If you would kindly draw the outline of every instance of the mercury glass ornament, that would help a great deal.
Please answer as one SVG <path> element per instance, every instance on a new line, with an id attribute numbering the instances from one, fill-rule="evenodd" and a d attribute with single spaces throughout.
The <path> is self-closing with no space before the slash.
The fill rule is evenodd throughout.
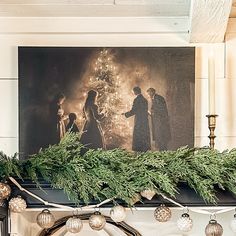
<path id="1" fill-rule="evenodd" d="M 11 188 L 8 184 L 1 182 L 0 183 L 0 201 L 2 201 L 6 199 L 10 196 L 11 192 Z"/>
<path id="2" fill-rule="evenodd" d="M 106 220 L 104 216 L 98 211 L 97 211 L 92 215 L 91 215 L 89 219 L 89 223 L 90 227 L 94 230 L 99 231 L 103 229 L 106 223 Z"/>
<path id="3" fill-rule="evenodd" d="M 130 203 L 132 204 L 130 205 L 133 205 L 141 200 L 141 195 L 137 193 L 138 194 L 135 194 L 132 198 Z"/>
<path id="4" fill-rule="evenodd" d="M 142 197 L 147 198 L 145 199 L 151 200 L 156 194 L 156 192 L 155 191 L 150 189 L 147 189 L 145 190 L 140 193 Z"/>
<path id="5" fill-rule="evenodd" d="M 115 222 L 122 222 L 126 217 L 126 211 L 124 207 L 119 205 L 115 206 L 110 210 L 110 215 L 111 219 Z"/>
<path id="6" fill-rule="evenodd" d="M 169 221 L 172 215 L 171 210 L 163 204 L 160 205 L 160 206 L 155 209 L 154 214 L 155 219 L 160 222 L 165 222 Z"/>
<path id="7" fill-rule="evenodd" d="M 223 234 L 223 228 L 219 223 L 218 224 L 216 220 L 210 220 L 208 225 L 206 226 L 205 231 L 205 235 L 208 236 L 222 236 Z"/>
<path id="8" fill-rule="evenodd" d="M 231 220 L 230 225 L 231 230 L 235 233 L 236 233 L 236 214 L 234 214 L 234 218 Z"/>
<path id="9" fill-rule="evenodd" d="M 193 226 L 193 222 L 189 215 L 190 214 L 184 213 L 177 221 L 177 227 L 183 232 L 187 232 L 191 231 Z"/>
<path id="10" fill-rule="evenodd" d="M 74 217 L 70 217 L 66 222 L 66 228 L 68 232 L 73 233 L 78 233 L 82 230 L 83 226 L 83 224 L 81 220 L 78 216 L 72 216 Z"/>
<path id="11" fill-rule="evenodd" d="M 12 198 L 9 202 L 9 208 L 12 212 L 19 213 L 24 212 L 27 207 L 26 201 L 20 196 L 19 196 Z"/>
<path id="12" fill-rule="evenodd" d="M 55 222 L 55 218 L 51 212 L 47 209 L 44 210 L 38 215 L 36 220 L 38 225 L 42 228 L 47 229 L 53 226 Z"/>

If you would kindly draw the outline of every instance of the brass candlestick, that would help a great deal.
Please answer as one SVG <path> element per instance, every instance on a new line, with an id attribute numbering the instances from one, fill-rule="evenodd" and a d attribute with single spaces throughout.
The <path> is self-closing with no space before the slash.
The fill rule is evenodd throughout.
<path id="1" fill-rule="evenodd" d="M 210 135 L 208 136 L 210 140 L 210 148 L 214 149 L 215 143 L 215 141 L 214 141 L 216 137 L 214 132 L 216 127 L 216 117 L 219 115 L 208 115 L 206 116 L 208 119 L 208 127 L 210 131 Z"/>

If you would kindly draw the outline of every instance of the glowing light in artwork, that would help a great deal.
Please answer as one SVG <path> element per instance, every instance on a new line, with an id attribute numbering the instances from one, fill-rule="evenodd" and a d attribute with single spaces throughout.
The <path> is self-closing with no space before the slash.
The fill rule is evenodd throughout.
<path id="1" fill-rule="evenodd" d="M 102 49 L 99 53 L 95 59 L 94 64 L 94 71 L 91 71 L 91 75 L 88 84 L 88 89 L 93 89 L 98 91 L 98 97 L 97 101 L 99 109 L 105 114 L 105 118 L 101 122 L 102 127 L 107 147 L 120 146 L 122 147 L 122 144 L 127 142 L 127 140 L 131 141 L 131 133 L 132 127 L 126 119 L 122 114 L 124 112 L 128 110 L 127 102 L 127 98 L 121 97 L 120 93 L 122 89 L 121 86 L 121 81 L 122 79 L 118 73 L 119 70 L 117 65 L 115 65 L 114 59 L 115 59 L 113 54 L 112 56 L 112 52 L 107 49 Z"/>

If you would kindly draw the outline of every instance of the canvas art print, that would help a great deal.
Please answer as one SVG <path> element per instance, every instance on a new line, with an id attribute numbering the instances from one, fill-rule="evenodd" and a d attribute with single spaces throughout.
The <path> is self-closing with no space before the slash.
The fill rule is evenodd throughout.
<path id="1" fill-rule="evenodd" d="M 174 150 L 181 146 L 187 145 L 193 148 L 194 142 L 194 102 L 195 80 L 195 49 L 190 47 L 182 48 L 128 48 L 66 47 L 19 47 L 19 103 L 20 131 L 19 136 L 21 157 L 25 158 L 30 154 L 37 153 L 40 149 L 60 142 L 66 132 L 80 133 L 80 142 L 87 148 L 97 149 L 98 148 L 107 149 L 122 148 L 138 152 L 152 150 Z"/>

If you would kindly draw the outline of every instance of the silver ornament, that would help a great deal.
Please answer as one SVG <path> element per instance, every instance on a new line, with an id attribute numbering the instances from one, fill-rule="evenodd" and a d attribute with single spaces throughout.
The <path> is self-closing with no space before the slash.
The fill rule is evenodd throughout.
<path id="1" fill-rule="evenodd" d="M 231 230 L 235 233 L 236 233 L 236 214 L 235 214 L 233 219 L 231 220 L 230 225 Z"/>
<path id="2" fill-rule="evenodd" d="M 38 225 L 42 228 L 46 229 L 50 228 L 54 225 L 55 221 L 55 218 L 51 212 L 47 209 L 44 210 L 38 215 L 36 220 Z"/>
<path id="3" fill-rule="evenodd" d="M 206 236 L 222 236 L 223 234 L 223 228 L 219 223 L 218 224 L 216 220 L 210 220 L 208 225 L 206 226 L 205 231 Z"/>
<path id="4" fill-rule="evenodd" d="M 0 183 L 0 201 L 2 201 L 6 199 L 10 196 L 11 192 L 11 188 L 8 184 L 1 182 Z"/>
<path id="5" fill-rule="evenodd" d="M 106 220 L 104 216 L 98 211 L 97 211 L 92 215 L 90 216 L 89 220 L 89 224 L 92 229 L 98 231 L 102 230 L 105 226 L 106 222 Z"/>
<path id="6" fill-rule="evenodd" d="M 160 222 L 165 222 L 169 221 L 172 215 L 171 210 L 163 204 L 160 205 L 160 206 L 155 209 L 154 214 L 155 219 Z"/>
<path id="7" fill-rule="evenodd" d="M 82 230 L 83 226 L 83 224 L 80 218 L 76 216 L 74 216 L 70 218 L 66 221 L 66 228 L 68 232 L 73 233 L 78 233 Z"/>
<path id="8" fill-rule="evenodd" d="M 193 226 L 193 222 L 189 215 L 190 214 L 184 213 L 177 221 L 177 227 L 183 232 L 187 232 L 191 231 Z"/>
<path id="9" fill-rule="evenodd" d="M 19 196 L 12 198 L 9 202 L 9 208 L 12 212 L 19 213 L 24 212 L 27 207 L 26 201 L 20 196 Z"/>
<path id="10" fill-rule="evenodd" d="M 110 211 L 110 215 L 111 219 L 115 222 L 122 222 L 126 217 L 126 211 L 124 207 L 119 205 L 118 206 L 114 206 Z"/>
<path id="11" fill-rule="evenodd" d="M 145 190 L 140 193 L 142 197 L 147 198 L 145 199 L 151 200 L 156 194 L 156 192 L 155 191 L 150 189 L 147 189 Z"/>

